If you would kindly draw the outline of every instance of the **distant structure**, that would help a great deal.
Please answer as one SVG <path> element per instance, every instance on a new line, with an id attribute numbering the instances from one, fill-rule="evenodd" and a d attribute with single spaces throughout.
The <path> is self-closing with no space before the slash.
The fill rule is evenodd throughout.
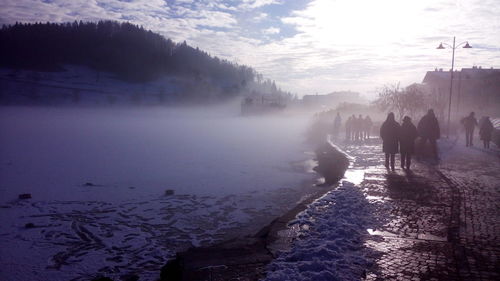
<path id="1" fill-rule="evenodd" d="M 241 104 L 241 115 L 258 115 L 270 113 L 274 113 L 285 109 L 287 105 L 286 104 L 287 100 L 278 95 L 253 94 L 252 96 L 248 96 L 244 98 L 243 102 Z"/>
<path id="2" fill-rule="evenodd" d="M 483 68 L 480 66 L 475 66 L 471 68 L 463 68 L 454 72 L 453 78 L 452 101 L 452 115 L 462 115 L 471 111 L 481 112 L 480 115 L 500 116 L 500 69 L 488 68 Z M 450 90 L 450 72 L 442 69 L 436 69 L 433 71 L 428 71 L 425 76 L 422 82 L 428 93 L 434 96 L 440 101 L 444 102 L 447 106 Z"/>
<path id="3" fill-rule="evenodd" d="M 366 100 L 363 99 L 358 92 L 346 91 L 339 92 L 333 92 L 329 94 L 323 95 L 307 95 L 303 96 L 302 101 L 303 105 L 307 107 L 321 107 L 330 108 L 334 107 L 339 104 L 344 102 L 351 103 L 366 103 Z"/>

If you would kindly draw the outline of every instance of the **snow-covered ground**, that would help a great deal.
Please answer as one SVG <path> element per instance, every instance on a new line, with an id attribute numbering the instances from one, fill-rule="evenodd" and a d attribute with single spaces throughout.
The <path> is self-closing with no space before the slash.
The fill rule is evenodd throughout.
<path id="1" fill-rule="evenodd" d="M 212 109 L 181 109 L 161 108 L 139 109 L 99 109 L 21 108 L 7 107 L 0 110 L 0 280 L 86 280 L 98 274 L 116 277 L 129 273 L 138 273 L 143 281 L 158 278 L 158 269 L 177 251 L 193 245 L 209 244 L 232 236 L 255 231 L 293 206 L 312 191 L 310 183 L 315 176 L 307 165 L 311 156 L 303 141 L 308 119 L 296 116 L 240 117 L 233 111 L 222 108 Z M 20 193 L 31 193 L 32 199 L 16 199 Z M 26 223 L 33 223 L 35 228 L 25 228 Z M 165 194 L 166 190 L 174 190 L 173 196 Z"/>
<path id="2" fill-rule="evenodd" d="M 150 105 L 173 104 L 182 100 L 182 96 L 187 95 L 195 90 L 198 96 L 207 100 L 213 100 L 221 87 L 227 87 L 228 81 L 210 81 L 206 80 L 196 81 L 191 78 L 167 75 L 149 82 L 125 82 L 112 73 L 96 71 L 87 67 L 74 65 L 64 65 L 64 71 L 48 72 L 13 69 L 0 67 L 0 101 L 5 104 L 29 105 L 34 104 L 57 105 L 87 106 Z"/>
<path id="3" fill-rule="evenodd" d="M 307 280 L 323 281 L 340 280 L 359 280 L 365 270 L 371 266 L 372 260 L 367 257 L 363 242 L 368 229 L 374 225 L 371 216 L 372 208 L 360 188 L 350 182 L 345 181 L 335 190 L 330 192 L 310 205 L 305 211 L 299 214 L 295 220 L 290 223 L 290 227 L 297 226 L 300 230 L 300 234 L 293 247 L 289 252 L 284 252 L 270 264 L 266 281 L 277 281 L 292 280 L 296 281 Z"/>
<path id="4" fill-rule="evenodd" d="M 376 229 L 381 224 L 379 218 L 374 217 L 375 210 L 380 208 L 380 202 L 369 201 L 361 185 L 366 178 L 366 174 L 380 166 L 377 141 L 373 140 L 371 144 L 365 144 L 361 146 L 352 146 L 344 152 L 349 156 L 351 164 L 338 187 L 317 199 L 302 212 L 297 215 L 295 219 L 288 224 L 290 229 L 295 230 L 298 234 L 290 250 L 280 253 L 276 259 L 270 263 L 265 281 L 299 281 L 304 280 L 327 281 L 361 280 L 365 272 L 374 262 L 371 252 L 364 244 L 367 235 L 371 229 Z"/>
<path id="5" fill-rule="evenodd" d="M 351 165 L 344 175 L 344 179 L 338 188 L 317 199 L 288 224 L 289 228 L 299 234 L 290 249 L 279 254 L 278 258 L 270 263 L 265 281 L 299 281 L 304 280 L 327 281 L 362 280 L 370 269 L 375 265 L 377 260 L 389 248 L 378 249 L 373 242 L 367 244 L 367 235 L 373 241 L 380 239 L 379 235 L 395 235 L 387 230 L 383 230 L 385 225 L 395 219 L 402 219 L 391 214 L 390 196 L 369 196 L 366 187 L 370 185 L 376 186 L 385 180 L 386 171 L 383 167 L 383 157 L 381 144 L 377 139 L 367 143 L 342 146 L 351 157 Z M 437 142 L 440 159 L 439 164 L 432 161 L 422 161 L 429 167 L 434 167 L 451 176 L 456 180 L 461 178 L 478 179 L 483 185 L 491 188 L 498 187 L 497 173 L 499 150 L 495 147 L 486 150 L 478 146 L 471 148 L 465 147 L 465 140 L 462 136 L 448 140 L 444 139 Z M 429 238 L 441 238 L 424 232 L 433 230 L 428 228 L 421 231 Z M 488 168 L 477 166 L 482 161 L 488 161 Z M 484 206 L 485 212 L 491 212 L 491 206 Z M 396 161 L 399 162 L 399 154 Z"/>

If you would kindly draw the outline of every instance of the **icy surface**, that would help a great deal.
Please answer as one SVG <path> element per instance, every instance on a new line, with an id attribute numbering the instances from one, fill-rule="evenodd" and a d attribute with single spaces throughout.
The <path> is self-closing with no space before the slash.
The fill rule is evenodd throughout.
<path id="1" fill-rule="evenodd" d="M 86 280 L 99 274 L 115 277 L 128 273 L 138 273 L 142 280 L 153 280 L 158 277 L 158 269 L 177 251 L 193 245 L 209 244 L 231 236 L 255 231 L 292 207 L 312 190 L 309 184 L 314 175 L 305 171 L 303 162 L 309 158 L 302 134 L 307 123 L 306 118 L 288 116 L 274 117 L 240 117 L 234 112 L 221 108 L 216 111 L 196 109 L 185 110 L 164 108 L 132 110 L 33 108 L 1 108 L 0 116 L 0 280 Z M 16 199 L 20 193 L 30 193 L 33 198 L 25 200 Z M 35 228 L 25 228 L 25 223 L 33 223 Z M 166 195 L 165 190 L 173 190 L 175 195 Z"/>

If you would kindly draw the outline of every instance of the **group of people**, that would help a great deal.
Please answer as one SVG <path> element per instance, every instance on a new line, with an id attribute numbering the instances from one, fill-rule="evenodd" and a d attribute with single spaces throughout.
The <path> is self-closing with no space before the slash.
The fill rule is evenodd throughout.
<path id="1" fill-rule="evenodd" d="M 357 118 L 354 114 L 348 118 L 345 123 L 346 140 L 353 141 L 361 140 L 365 140 L 370 138 L 370 133 L 373 126 L 373 123 L 370 116 L 366 115 L 364 118 L 360 113 Z M 338 112 L 334 122 L 334 131 L 338 132 L 340 131 L 341 121 L 340 114 L 339 116 Z"/>
<path id="2" fill-rule="evenodd" d="M 401 168 L 409 170 L 411 165 L 412 157 L 415 153 L 416 147 L 422 152 L 417 155 L 428 154 L 430 151 L 430 157 L 438 161 L 437 141 L 440 137 L 440 128 L 438 120 L 435 115 L 433 109 L 429 109 L 427 113 L 421 118 L 416 126 L 412 123 L 412 119 L 408 116 L 404 117 L 401 124 L 396 121 L 394 113 L 390 112 L 380 128 L 380 136 L 383 142 L 383 151 L 385 154 L 385 165 L 387 169 L 395 170 L 395 155 L 400 152 L 401 158 Z M 474 127 L 479 127 L 479 135 L 483 143 L 485 148 L 489 148 L 489 142 L 491 141 L 494 128 L 492 123 L 488 117 L 484 117 L 477 121 L 473 111 L 468 116 L 462 119 L 461 122 L 465 128 L 466 140 L 466 146 L 473 146 Z M 345 133 L 347 141 L 356 141 L 369 139 L 373 124 L 371 118 L 367 114 L 364 118 L 361 114 L 357 117 L 354 114 L 345 121 Z M 342 118 L 338 112 L 333 123 L 333 137 L 337 140 L 342 124 Z M 419 138 L 418 142 L 415 141 Z"/>
<path id="3" fill-rule="evenodd" d="M 420 144 L 424 148 L 428 141 L 431 146 L 431 152 L 433 157 L 437 160 L 437 145 L 436 141 L 440 138 L 440 129 L 438 121 L 432 109 L 430 109 L 425 116 L 423 116 L 416 127 L 409 116 L 405 116 L 401 125 L 395 120 L 394 112 L 389 113 L 386 120 L 383 123 L 380 129 L 380 136 L 383 142 L 383 151 L 385 154 L 385 167 L 394 171 L 395 169 L 395 154 L 400 153 L 401 155 L 401 169 L 410 169 L 412 157 L 415 151 L 415 142 L 418 137 L 422 138 Z"/>
<path id="4" fill-rule="evenodd" d="M 492 138 L 492 134 L 494 129 L 493 125 L 489 118 L 490 117 L 484 117 L 480 119 L 479 124 L 475 117 L 475 113 L 471 112 L 468 116 L 463 118 L 461 122 L 465 129 L 466 143 L 466 147 L 473 146 L 473 141 L 474 131 L 475 127 L 479 127 L 479 134 L 480 138 L 483 142 L 483 148 L 489 148 L 489 144 Z"/>

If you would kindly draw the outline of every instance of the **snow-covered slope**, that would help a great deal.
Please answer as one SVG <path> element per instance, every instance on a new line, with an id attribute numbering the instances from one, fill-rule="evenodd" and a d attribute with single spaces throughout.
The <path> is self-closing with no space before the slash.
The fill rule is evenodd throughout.
<path id="1" fill-rule="evenodd" d="M 29 105 L 34 104 L 57 105 L 70 105 L 74 106 L 91 105 L 109 106 L 118 105 L 162 105 L 197 98 L 204 101 L 217 100 L 216 96 L 221 93 L 221 87 L 227 87 L 227 81 L 215 81 L 175 76 L 164 76 L 153 81 L 132 83 L 124 81 L 110 73 L 96 71 L 87 67 L 72 65 L 64 65 L 64 71 L 54 72 L 46 72 L 0 68 L 0 103 L 5 104 L 12 104 Z"/>

